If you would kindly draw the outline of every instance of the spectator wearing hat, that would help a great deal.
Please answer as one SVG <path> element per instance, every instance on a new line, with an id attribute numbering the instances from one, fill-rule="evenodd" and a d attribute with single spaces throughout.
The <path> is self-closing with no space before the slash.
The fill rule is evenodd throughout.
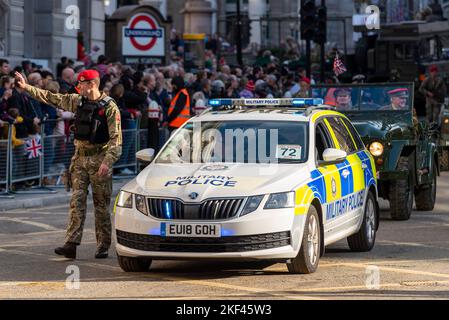
<path id="1" fill-rule="evenodd" d="M 349 88 L 337 88 L 334 93 L 335 101 L 337 110 L 340 111 L 347 111 L 352 110 L 353 107 L 351 93 L 351 89 Z"/>
<path id="2" fill-rule="evenodd" d="M 438 76 L 438 66 L 433 65 L 429 68 L 430 76 L 425 79 L 422 83 L 419 90 L 426 98 L 426 116 L 429 123 L 438 122 L 442 104 L 443 104 L 447 93 L 447 89 L 445 84 L 442 78 Z"/>
<path id="3" fill-rule="evenodd" d="M 250 99 L 255 97 L 255 87 L 256 87 L 253 81 L 251 80 L 247 82 L 244 88 L 240 93 L 240 97 L 243 98 Z"/>
<path id="4" fill-rule="evenodd" d="M 299 86 L 300 90 L 294 95 L 296 98 L 307 98 L 309 97 L 309 93 L 311 82 L 311 81 L 309 78 L 305 77 L 301 77 L 299 81 Z"/>

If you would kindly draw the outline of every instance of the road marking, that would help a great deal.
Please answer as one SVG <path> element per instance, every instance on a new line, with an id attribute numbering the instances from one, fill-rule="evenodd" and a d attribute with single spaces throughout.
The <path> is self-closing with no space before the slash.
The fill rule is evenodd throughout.
<path id="1" fill-rule="evenodd" d="M 447 247 L 441 247 L 433 245 L 420 243 L 408 242 L 400 242 L 388 240 L 381 240 L 377 242 L 379 243 L 383 243 L 389 245 L 402 246 L 421 247 L 426 248 L 430 248 L 442 250 L 449 250 L 449 248 Z"/>
<path id="2" fill-rule="evenodd" d="M 248 292 L 259 294 L 263 294 L 274 297 L 305 300 L 312 299 L 316 300 L 320 299 L 314 296 L 285 294 L 281 291 L 297 292 L 306 292 L 313 293 L 325 291 L 339 291 L 363 289 L 367 289 L 367 286 L 355 286 L 337 287 L 315 288 L 287 289 L 282 289 L 276 290 L 272 289 L 258 288 L 228 284 L 205 280 L 194 280 L 183 277 L 171 276 L 161 273 L 153 273 L 149 274 L 138 274 L 139 278 L 143 278 L 152 279 L 160 281 L 170 281 L 175 283 L 186 284 L 197 286 L 204 286 L 228 290 Z M 380 284 L 380 288 L 387 288 L 405 286 L 413 287 L 417 286 L 441 284 L 449 284 L 449 281 L 438 281 L 427 280 L 423 281 L 406 281 L 399 283 L 392 283 Z M 414 270 L 410 270 L 380 266 L 379 267 L 380 270 L 401 273 L 437 277 L 449 279 L 449 274 L 444 274 Z M 115 266 L 80 261 L 76 259 L 75 263 L 81 266 L 92 267 L 115 272 L 122 272 L 120 268 Z M 365 268 L 371 265 L 376 265 L 374 261 L 368 264 L 364 263 L 324 263 L 320 267 L 343 266 L 358 268 Z M 24 255 L 31 255 L 44 257 L 54 259 L 54 257 L 49 255 L 17 250 L 3 250 L 13 253 Z M 36 285 L 35 282 L 0 282 L 0 286 L 23 285 Z M 126 277 L 111 277 L 112 280 L 117 279 L 135 279 L 135 276 Z M 42 282 L 42 286 L 54 286 L 54 282 Z M 391 263 L 394 261 L 387 261 Z M 371 290 L 375 292 L 378 290 Z"/>
<path id="3" fill-rule="evenodd" d="M 44 229 L 48 231 L 58 231 L 61 229 L 58 229 L 50 225 L 42 223 L 31 221 L 25 220 L 18 218 L 12 218 L 0 217 L 0 221 L 6 221 L 20 223 L 28 225 L 30 225 Z"/>
<path id="4" fill-rule="evenodd" d="M 405 286 L 414 287 L 422 286 L 443 285 L 449 285 L 449 280 L 425 280 L 423 281 L 405 281 L 398 283 L 389 283 L 379 284 L 380 289 L 370 289 L 365 285 L 347 286 L 325 287 L 308 288 L 298 289 L 291 289 L 291 291 L 304 292 L 311 293 L 311 292 L 334 291 L 342 291 L 359 290 L 363 289 L 368 290 L 374 292 L 382 290 L 382 289 Z"/>
<path id="5" fill-rule="evenodd" d="M 407 274 L 409 274 L 427 276 L 443 278 L 449 279 L 449 274 L 444 274 L 431 272 L 416 270 L 404 269 L 389 267 L 382 266 L 378 266 L 379 270 Z M 367 267 L 377 265 L 373 262 L 368 264 L 362 263 L 356 264 L 358 263 L 342 263 L 339 265 L 344 266 L 345 266 L 357 268 L 361 268 L 366 269 Z"/>
<path id="6" fill-rule="evenodd" d="M 139 275 L 151 279 L 160 280 L 171 281 L 175 283 L 187 284 L 199 286 L 205 286 L 218 288 L 223 289 L 256 293 L 263 293 L 272 296 L 281 297 L 285 297 L 285 295 L 279 294 L 274 293 L 280 290 L 275 290 L 260 288 L 254 288 L 221 283 L 211 281 L 203 280 L 193 280 L 186 278 L 181 277 L 167 276 L 163 274 L 159 273 L 153 273 L 151 274 L 145 274 Z M 121 272 L 121 268 L 117 267 L 95 263 L 85 262 L 77 260 L 73 262 L 81 266 L 88 266 L 96 268 L 105 269 L 111 271 Z M 55 257 L 44 254 L 26 252 L 18 250 L 6 250 L 15 253 L 25 255 L 31 254 L 37 256 L 43 256 L 52 259 Z M 313 299 L 313 297 L 305 296 L 295 296 L 295 299 L 305 300 L 308 299 Z"/>

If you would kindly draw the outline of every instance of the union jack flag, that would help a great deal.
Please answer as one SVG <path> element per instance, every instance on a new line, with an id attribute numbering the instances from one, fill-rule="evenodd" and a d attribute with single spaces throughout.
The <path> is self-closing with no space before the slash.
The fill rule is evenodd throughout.
<path id="1" fill-rule="evenodd" d="M 338 55 L 338 53 L 337 53 L 334 61 L 333 70 L 335 74 L 337 77 L 346 72 L 347 70 L 347 69 L 342 61 Z"/>
<path id="2" fill-rule="evenodd" d="M 29 159 L 33 159 L 42 156 L 42 147 L 41 140 L 40 136 L 37 136 L 37 137 L 30 139 L 26 141 L 26 152 L 28 156 Z"/>

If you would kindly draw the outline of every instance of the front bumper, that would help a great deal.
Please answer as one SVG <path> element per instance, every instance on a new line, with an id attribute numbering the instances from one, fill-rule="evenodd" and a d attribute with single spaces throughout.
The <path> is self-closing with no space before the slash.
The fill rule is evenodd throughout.
<path id="1" fill-rule="evenodd" d="M 160 220 L 146 216 L 134 209 L 117 208 L 115 219 L 115 224 L 117 240 L 117 253 L 122 256 L 135 257 L 149 257 L 155 259 L 180 259 L 184 260 L 197 259 L 253 259 L 257 260 L 276 259 L 282 260 L 296 257 L 302 240 L 304 226 L 306 215 L 294 215 L 294 209 L 260 210 L 245 216 L 228 220 L 212 221 Z M 218 238 L 197 238 L 167 237 L 161 236 L 161 224 L 167 222 L 187 224 L 220 224 L 222 229 L 222 236 Z"/>

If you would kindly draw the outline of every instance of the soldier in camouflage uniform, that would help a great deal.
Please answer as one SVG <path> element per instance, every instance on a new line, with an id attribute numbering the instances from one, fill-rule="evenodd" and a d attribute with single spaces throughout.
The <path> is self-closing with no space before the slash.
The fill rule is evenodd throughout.
<path id="1" fill-rule="evenodd" d="M 87 70 L 79 75 L 79 94 L 56 94 L 30 86 L 20 74 L 16 73 L 16 77 L 19 88 L 25 90 L 32 98 L 47 104 L 72 112 L 76 114 L 75 127 L 75 152 L 70 168 L 73 193 L 70 206 L 70 218 L 67 230 L 66 243 L 63 247 L 55 249 L 55 253 L 70 259 L 76 259 L 76 249 L 81 243 L 86 214 L 86 204 L 89 184 L 92 186 L 93 198 L 95 210 L 95 222 L 97 245 L 96 259 L 107 258 L 111 242 L 111 219 L 109 210 L 111 201 L 112 185 L 112 172 L 113 164 L 120 158 L 122 151 L 122 137 L 120 111 L 115 102 L 105 94 L 99 91 L 100 79 L 98 72 L 93 70 Z"/>

